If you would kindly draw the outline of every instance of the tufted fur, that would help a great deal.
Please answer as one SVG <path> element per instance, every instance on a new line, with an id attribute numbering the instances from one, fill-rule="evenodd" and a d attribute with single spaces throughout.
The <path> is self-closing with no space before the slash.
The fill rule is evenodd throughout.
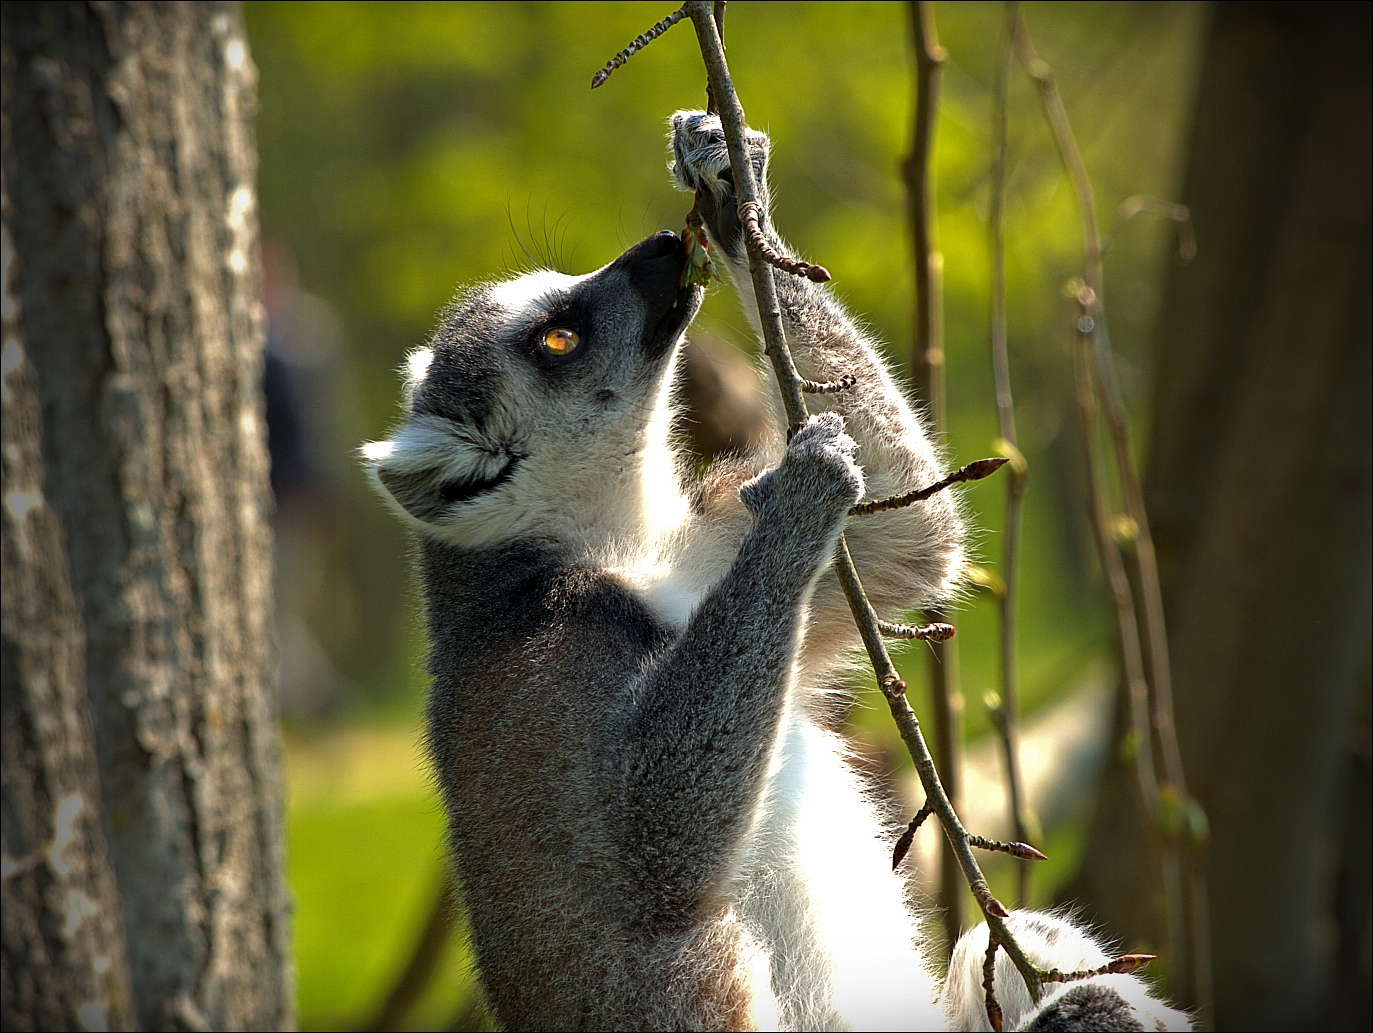
<path id="1" fill-rule="evenodd" d="M 784 327 L 804 377 L 858 376 L 855 390 L 815 399 L 823 410 L 786 443 L 782 425 L 760 454 L 719 463 L 694 485 L 681 473 L 667 433 L 675 352 L 700 300 L 699 288 L 679 286 L 685 256 L 674 235 L 658 234 L 588 277 L 542 272 L 468 291 L 448 310 L 430 346 L 409 361 L 404 421 L 390 439 L 363 449 L 377 488 L 418 535 L 431 641 L 428 735 L 487 998 L 505 1027 L 546 1029 L 978 1028 L 980 1009 L 956 972 L 942 1007 L 899 879 L 889 870 L 889 836 L 837 739 L 814 721 L 816 699 L 858 642 L 828 560 L 842 529 L 878 610 L 889 615 L 949 596 L 961 565 L 962 524 L 947 493 L 911 509 L 850 522 L 851 504 L 936 480 L 942 469 L 932 446 L 871 341 L 822 287 L 780 277 Z M 674 179 L 685 189 L 702 188 L 712 245 L 751 312 L 752 300 L 718 120 L 684 113 L 673 118 Z M 552 327 L 575 328 L 582 348 L 554 361 L 538 345 Z M 1052 1021 L 1115 1007 L 1110 997 L 1061 1001 Z M 767 139 L 752 134 L 758 175 L 766 174 Z"/>

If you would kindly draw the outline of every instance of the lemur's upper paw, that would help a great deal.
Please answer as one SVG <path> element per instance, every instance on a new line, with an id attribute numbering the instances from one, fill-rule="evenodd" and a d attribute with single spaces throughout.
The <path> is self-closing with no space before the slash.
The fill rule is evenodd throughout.
<path id="1" fill-rule="evenodd" d="M 670 137 L 673 156 L 669 170 L 676 186 L 686 192 L 701 191 L 698 208 L 714 241 L 724 247 L 731 256 L 743 257 L 742 229 L 738 217 L 734 182 L 726 143 L 719 116 L 697 111 L 682 111 L 672 116 Z M 768 208 L 768 192 L 766 174 L 770 145 L 766 134 L 747 130 L 746 141 L 765 219 Z"/>
<path id="2" fill-rule="evenodd" d="M 758 513 L 771 503 L 812 516 L 826 529 L 834 525 L 861 496 L 864 489 L 863 472 L 854 460 L 858 445 L 844 432 L 842 417 L 828 412 L 811 417 L 791 438 L 782 464 L 745 485 L 742 494 L 745 504 Z"/>
<path id="3" fill-rule="evenodd" d="M 794 435 L 788 445 L 788 462 L 792 456 L 805 457 L 824 466 L 835 477 L 837 492 L 847 500 L 846 504 L 852 506 L 861 496 L 864 488 L 862 471 L 855 461 L 857 443 L 845 433 L 842 417 L 831 411 L 812 416 Z"/>
<path id="4" fill-rule="evenodd" d="M 728 152 L 719 116 L 700 111 L 679 111 L 671 117 L 671 139 L 673 159 L 669 167 L 678 189 L 690 192 L 703 187 L 722 197 L 734 192 Z M 764 134 L 753 130 L 746 130 L 746 141 L 755 176 L 761 185 L 764 179 L 770 148 L 769 138 Z"/>

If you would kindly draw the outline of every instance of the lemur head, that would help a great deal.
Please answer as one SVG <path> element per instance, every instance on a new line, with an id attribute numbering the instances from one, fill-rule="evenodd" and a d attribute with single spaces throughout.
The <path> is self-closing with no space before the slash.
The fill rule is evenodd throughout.
<path id="1" fill-rule="evenodd" d="M 594 532 L 625 533 L 643 521 L 645 452 L 664 439 L 667 421 L 667 379 L 679 344 L 702 299 L 700 287 L 680 286 L 686 256 L 679 237 L 666 230 L 636 244 L 604 268 L 581 277 L 541 270 L 462 293 L 445 314 L 429 345 L 408 358 L 404 420 L 388 440 L 365 445 L 362 452 L 375 484 L 402 517 L 420 532 L 458 544 L 480 546 L 518 535 L 560 539 Z"/>

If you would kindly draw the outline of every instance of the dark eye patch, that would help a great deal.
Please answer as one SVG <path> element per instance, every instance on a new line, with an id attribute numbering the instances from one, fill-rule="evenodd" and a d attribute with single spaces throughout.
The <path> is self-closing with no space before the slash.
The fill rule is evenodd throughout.
<path id="1" fill-rule="evenodd" d="M 518 347 L 528 358 L 541 368 L 550 369 L 572 362 L 586 354 L 592 342 L 592 330 L 587 307 L 580 297 L 572 296 L 561 301 L 535 321 L 531 322 L 520 336 Z M 579 346 L 564 356 L 551 355 L 541 344 L 549 331 L 556 329 L 568 329 L 574 331 L 580 339 Z"/>

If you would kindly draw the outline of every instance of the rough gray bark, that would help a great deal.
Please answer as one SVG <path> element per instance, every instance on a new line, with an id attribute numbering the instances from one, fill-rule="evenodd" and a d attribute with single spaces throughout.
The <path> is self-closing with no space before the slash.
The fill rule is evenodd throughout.
<path id="1" fill-rule="evenodd" d="M 1335 887 L 1349 746 L 1368 679 L 1373 560 L 1370 485 L 1373 221 L 1371 217 L 1369 5 L 1219 5 L 1203 64 L 1185 195 L 1197 227 L 1198 259 L 1173 275 L 1161 324 L 1147 493 L 1168 613 L 1179 738 L 1191 787 L 1210 817 L 1212 839 L 1208 857 L 1216 1027 L 1243 1029 L 1329 1028 L 1336 979 L 1351 959 L 1337 960 Z M 1151 839 L 1135 816 L 1127 772 L 1118 766 L 1105 785 L 1077 891 L 1114 934 L 1162 937 L 1152 902 L 1134 888 L 1147 883 Z M 1368 895 L 1354 921 L 1366 929 Z"/>
<path id="2" fill-rule="evenodd" d="M 100 968 L 111 1023 L 150 1028 L 280 1029 L 292 1023 L 286 897 L 283 883 L 278 745 L 271 680 L 269 491 L 260 388 L 262 333 L 256 268 L 255 155 L 250 122 L 255 79 L 237 9 L 230 4 L 4 4 L 3 15 L 6 228 L 5 442 L 19 447 L 5 458 L 5 498 L 28 491 L 37 502 L 22 513 L 7 506 L 5 528 L 4 1021 L 7 1028 L 80 1028 L 88 1017 L 79 1011 Z M 53 908 L 58 876 L 46 851 L 72 794 L 82 799 L 64 877 L 91 901 L 75 942 Z M 45 730 L 65 720 L 70 730 L 55 748 Z"/>
<path id="3" fill-rule="evenodd" d="M 44 499 L 40 408 L 33 366 L 27 361 L 9 230 L 11 214 L 6 184 L 0 186 L 0 234 L 3 238 L 3 379 L 0 430 L 4 498 L 0 593 L 0 785 L 3 789 L 3 846 L 0 850 L 3 914 L 0 972 L 5 1029 L 131 1028 L 131 992 L 119 904 L 101 822 L 97 767 L 85 681 L 84 633 L 79 607 L 69 582 L 61 522 Z M 8 120 L 4 120 L 3 149 L 9 150 Z"/>

